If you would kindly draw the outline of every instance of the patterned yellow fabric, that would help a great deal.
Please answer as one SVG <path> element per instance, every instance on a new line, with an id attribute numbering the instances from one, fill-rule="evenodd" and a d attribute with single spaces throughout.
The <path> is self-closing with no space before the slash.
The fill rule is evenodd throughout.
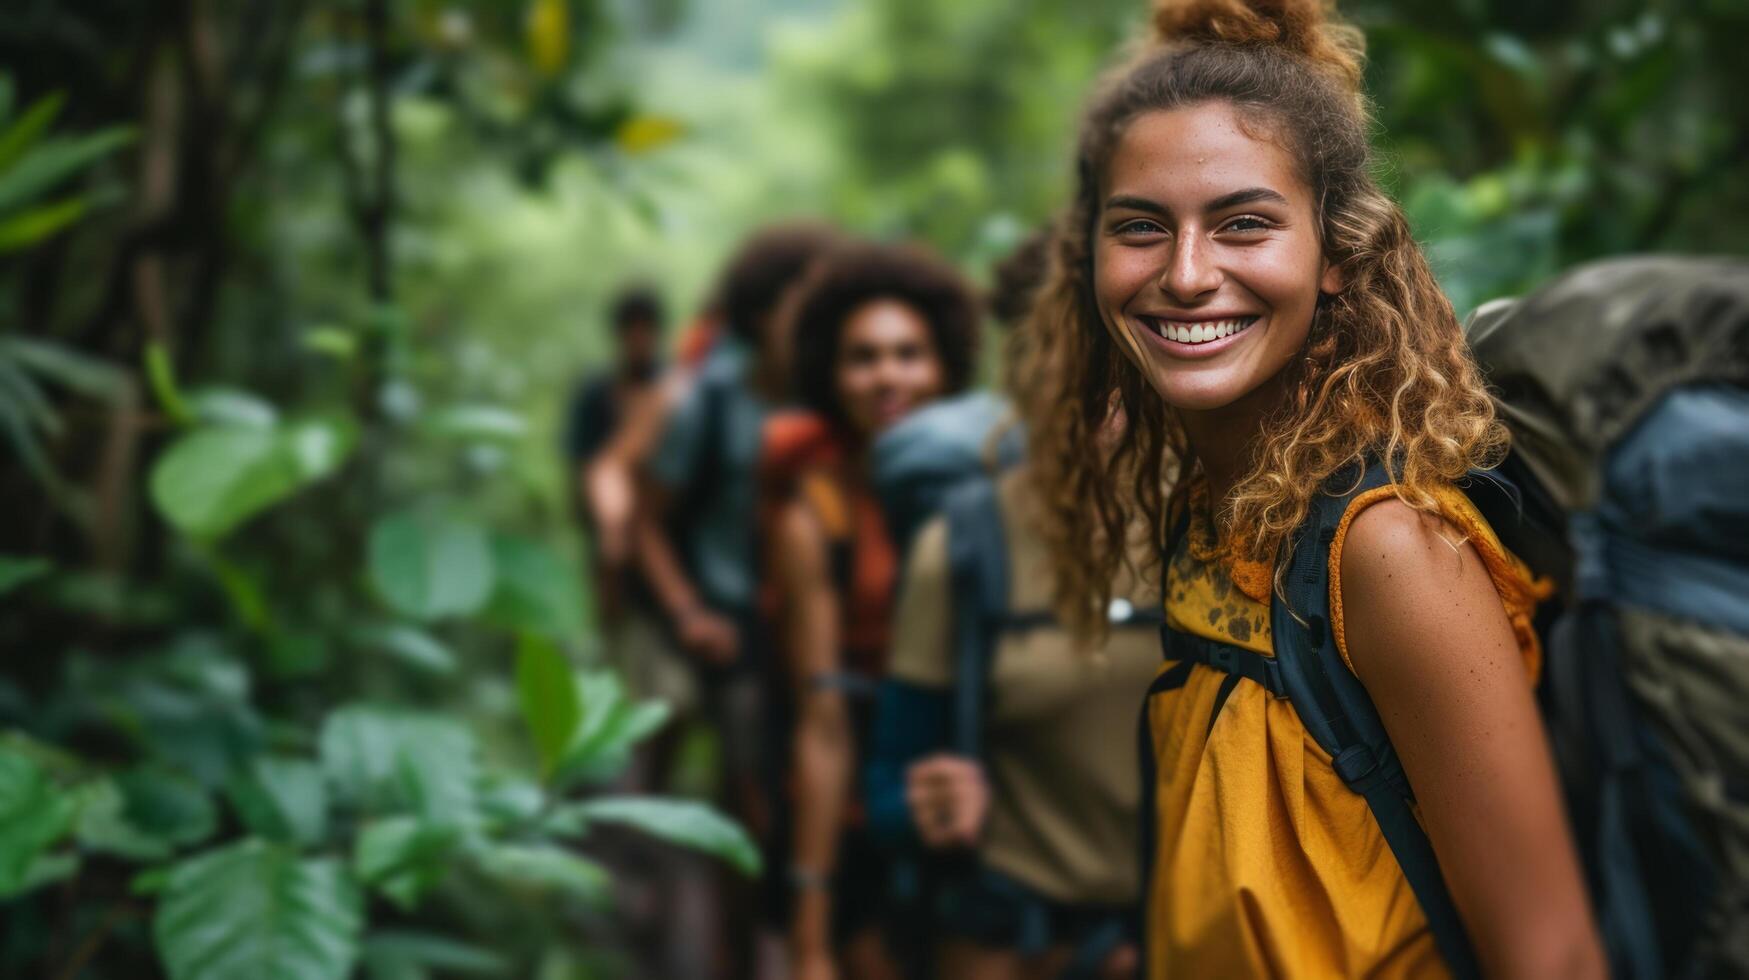
<path id="1" fill-rule="evenodd" d="M 1187 670 L 1168 660 L 1159 675 L 1180 671 L 1184 685 L 1152 693 L 1145 710 L 1154 763 L 1154 867 L 1148 887 L 1148 974 L 1149 978 L 1282 976 L 1423 978 L 1448 976 L 1423 914 L 1363 798 L 1346 788 L 1289 703 L 1249 680 L 1239 680 L 1222 705 L 1218 694 L 1228 674 L 1198 663 Z M 1166 617 L 1174 628 L 1273 656 L 1268 606 L 1272 579 L 1267 565 L 1230 561 L 1220 556 L 1205 496 L 1191 492 L 1189 531 L 1168 563 Z M 1533 583 L 1460 491 L 1439 495 L 1442 513 L 1481 553 L 1515 625 L 1528 666 L 1533 673 L 1540 658 L 1528 614 L 1547 587 Z M 1331 551 L 1333 622 L 1340 625 L 1339 559 L 1348 523 L 1383 494 L 1366 494 L 1351 504 Z"/>

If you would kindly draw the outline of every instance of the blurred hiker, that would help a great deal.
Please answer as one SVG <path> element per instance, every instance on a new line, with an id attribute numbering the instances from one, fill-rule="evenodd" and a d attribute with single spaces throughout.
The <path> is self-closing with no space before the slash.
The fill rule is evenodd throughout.
<path id="1" fill-rule="evenodd" d="M 1158 587 L 1124 570 L 1113 587 L 1108 639 L 1093 649 L 1078 648 L 1050 613 L 1051 567 L 1044 543 L 1032 530 L 1037 500 L 1025 466 L 954 491 L 945 515 L 925 525 L 909 556 L 868 779 L 871 811 L 888 841 L 911 842 L 940 855 L 970 850 L 976 862 L 941 875 L 928 903 L 938 944 L 938 976 L 999 978 L 1132 975 L 1135 964 L 1133 905 L 1139 893 L 1134 706 L 1158 664 Z M 1132 564 L 1146 566 L 1150 545 L 1145 534 L 1132 535 Z"/>
<path id="2" fill-rule="evenodd" d="M 944 398 L 918 410 L 883 433 L 871 451 L 871 476 L 891 532 L 904 556 L 921 525 L 940 510 L 945 493 L 969 477 L 987 475 L 993 466 L 1005 466 L 1018 459 L 1021 442 L 1017 419 L 1007 398 L 1001 393 L 981 388 Z M 996 325 L 1004 331 L 1003 342 L 1010 364 L 1018 342 L 1013 330 L 1030 308 L 1031 299 L 1047 271 L 1047 232 L 1034 232 L 996 266 L 986 304 Z"/>
<path id="3" fill-rule="evenodd" d="M 1039 297 L 1036 341 L 1063 372 L 1045 372 L 1025 410 L 1044 502 L 1040 525 L 1057 565 L 1057 613 L 1085 635 L 1095 635 L 1125 552 L 1120 537 L 1138 510 L 1165 544 L 1165 661 L 1146 695 L 1143 726 L 1144 958 L 1148 976 L 1602 976 L 1605 965 L 1533 691 L 1542 651 L 1530 619 L 1547 587 L 1503 546 L 1459 485 L 1470 471 L 1498 463 L 1508 443 L 1455 318 L 1399 208 L 1375 183 L 1358 34 L 1314 0 L 1263 3 L 1168 0 L 1155 8 L 1160 43 L 1141 51 L 1095 95 L 1082 126 L 1075 195 L 1060 228 L 1055 273 Z M 1115 453 L 1102 452 L 1094 433 L 1115 382 L 1129 426 Z"/>
<path id="4" fill-rule="evenodd" d="M 631 512 L 633 499 L 615 499 L 615 488 L 590 477 L 626 438 L 626 427 L 660 401 L 659 380 L 664 367 L 659 355 L 664 323 L 661 301 L 650 287 L 634 286 L 623 288 L 609 305 L 607 318 L 613 341 L 612 363 L 580 381 L 566 414 L 565 449 L 577 487 L 580 513 L 588 529 L 593 582 L 607 661 L 619 671 L 633 697 L 660 699 L 672 708 L 672 722 L 639 748 L 619 786 L 624 792 L 664 793 L 689 724 L 696 718 L 698 695 L 693 671 L 662 625 L 660 614 L 636 564 L 608 560 L 601 546 L 601 530 L 617 511 Z M 628 835 L 610 851 L 620 887 L 618 934 L 642 971 L 662 976 L 696 973 L 706 968 L 708 951 L 697 942 L 697 933 L 710 930 L 712 891 L 702 880 L 709 873 L 706 861 Z"/>
<path id="5" fill-rule="evenodd" d="M 596 468 L 631 418 L 645 412 L 659 397 L 658 382 L 663 366 L 659 355 L 665 316 L 658 296 L 644 285 L 623 288 L 609 305 L 608 318 L 613 344 L 612 363 L 580 380 L 565 412 L 564 443 L 581 515 L 589 530 L 595 582 L 601 609 L 609 623 L 617 621 L 626 602 L 638 602 L 639 583 L 623 562 L 606 561 L 600 549 L 600 528 L 619 512 L 628 512 L 632 502 L 590 478 L 591 470 Z"/>
<path id="6" fill-rule="evenodd" d="M 728 263 L 717 293 L 725 329 L 714 340 L 666 420 L 648 462 L 648 494 L 640 535 L 659 537 L 673 560 L 651 570 L 652 584 L 681 642 L 704 663 L 722 667 L 735 663 L 750 642 L 755 600 L 756 561 L 754 524 L 757 468 L 765 417 L 788 397 L 783 375 L 790 355 L 779 309 L 810 263 L 837 240 L 830 228 L 799 224 L 770 227 L 752 236 Z"/>
<path id="7" fill-rule="evenodd" d="M 882 684 L 867 779 L 871 826 L 887 847 L 910 859 L 895 884 L 913 907 L 904 925 L 913 975 L 998 978 L 1133 975 L 1138 795 L 1133 707 L 1157 664 L 1158 589 L 1126 569 L 1110 610 L 1114 631 L 1101 649 L 1077 649 L 1050 613 L 1050 562 L 1033 527 L 1034 490 L 1024 465 L 1012 465 L 1019 431 L 986 430 L 982 452 L 966 451 L 975 430 L 945 403 L 916 414 L 881 438 L 875 469 L 884 502 L 903 524 L 924 511 L 934 513 L 908 550 L 888 679 Z M 991 304 L 997 323 L 1010 330 L 1030 312 L 1032 294 L 1047 271 L 1047 235 L 1039 232 L 997 266 Z M 1028 362 L 1024 342 L 1010 335 L 1008 389 L 1017 391 L 1045 365 Z M 1133 567 L 1147 567 L 1150 547 L 1144 533 L 1134 536 Z"/>
<path id="8" fill-rule="evenodd" d="M 833 977 L 872 980 L 900 975 L 882 934 L 883 860 L 869 838 L 855 776 L 868 741 L 871 696 L 886 667 L 898 559 L 866 477 L 868 448 L 876 436 L 919 406 L 964 387 L 971 373 L 978 320 L 975 300 L 955 270 L 923 252 L 894 246 L 856 245 L 838 250 L 812 274 L 794 312 L 796 395 L 809 414 L 775 418 L 768 430 L 765 475 L 771 506 L 767 517 L 769 588 L 766 603 L 776 629 L 786 684 L 787 745 L 780 745 L 782 822 L 771 844 L 774 913 L 787 925 L 793 978 L 805 980 Z"/>
<path id="9" fill-rule="evenodd" d="M 631 400 L 616 417 L 611 437 L 596 450 L 578 476 L 589 504 L 596 560 L 611 574 L 620 574 L 626 567 L 660 564 L 662 557 L 652 558 L 652 540 L 639 537 L 640 517 L 648 509 L 639 507 L 645 468 L 660 440 L 673 410 L 692 388 L 698 371 L 723 331 L 720 308 L 714 301 L 708 302 L 678 338 L 674 360 L 659 374 L 647 396 Z M 657 550 L 668 544 L 665 539 L 657 543 Z"/>
<path id="10" fill-rule="evenodd" d="M 608 659 L 621 671 L 631 691 L 639 697 L 668 701 L 677 720 L 688 717 L 698 701 L 691 671 L 663 630 L 658 605 L 637 565 L 604 561 L 599 544 L 600 517 L 631 506 L 630 502 L 602 498 L 612 490 L 589 478 L 634 416 L 649 412 L 661 396 L 658 380 L 664 368 L 659 354 L 665 318 L 660 300 L 649 286 L 623 288 L 610 305 L 608 318 L 614 341 L 613 363 L 586 378 L 578 385 L 566 415 L 565 443 L 590 536 L 594 586 L 603 623 Z M 672 739 L 657 739 L 649 764 L 653 766 L 647 788 L 652 790 L 667 770 Z"/>
<path id="11" fill-rule="evenodd" d="M 835 232 L 821 225 L 796 223 L 770 227 L 752 235 L 727 263 L 715 293 L 722 324 L 697 367 L 682 379 L 640 476 L 634 550 L 670 632 L 696 665 L 706 713 L 718 743 L 724 807 L 758 834 L 770 823 L 761 762 L 766 719 L 762 693 L 766 657 L 756 618 L 758 465 L 766 417 L 788 398 L 789 339 L 784 313 L 804 272 L 840 240 Z M 725 872 L 720 898 L 726 944 L 716 974 L 745 977 L 755 969 L 757 905 L 753 886 Z"/>

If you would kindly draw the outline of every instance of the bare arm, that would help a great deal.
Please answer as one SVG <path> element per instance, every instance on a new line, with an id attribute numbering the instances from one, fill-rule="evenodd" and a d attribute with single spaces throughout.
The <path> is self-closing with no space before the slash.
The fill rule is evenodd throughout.
<path id="1" fill-rule="evenodd" d="M 1445 523 L 1393 499 L 1371 506 L 1353 521 L 1340 564 L 1347 646 L 1357 674 L 1371 695 L 1417 795 L 1424 824 L 1485 975 L 1501 977 L 1603 977 L 1606 967 L 1568 828 L 1549 750 L 1510 623 L 1480 556 Z"/>
<path id="2" fill-rule="evenodd" d="M 781 592 L 788 666 L 797 706 L 793 745 L 796 792 L 792 865 L 801 872 L 824 879 L 834 868 L 840 827 L 851 784 L 854 749 L 849 713 L 842 691 L 817 682 L 840 669 L 838 600 L 830 580 L 827 537 L 814 515 L 798 502 L 786 505 L 776 526 L 773 550 Z M 825 888 L 809 887 L 799 893 L 792 929 L 792 945 L 799 951 L 819 951 L 829 945 L 830 895 Z"/>
<path id="3" fill-rule="evenodd" d="M 672 369 L 656 382 L 637 394 L 626 407 L 623 418 L 606 450 L 632 467 L 641 467 L 653 453 L 673 409 L 692 381 L 692 372 L 684 369 Z"/>
<path id="4" fill-rule="evenodd" d="M 688 575 L 663 522 L 671 502 L 661 487 L 648 477 L 645 467 L 678 400 L 691 378 L 690 372 L 675 371 L 637 396 L 626 408 L 624 420 L 607 446 L 588 463 L 583 472 L 584 490 L 597 529 L 601 561 L 611 573 L 629 564 L 639 572 L 668 617 L 683 648 L 712 663 L 726 663 L 738 656 L 739 638 L 735 625 L 719 612 L 708 607 Z"/>
<path id="5" fill-rule="evenodd" d="M 635 557 L 638 508 L 639 474 L 649 458 L 690 374 L 676 371 L 628 398 L 620 421 L 606 445 L 576 470 L 577 487 L 598 537 L 598 550 L 606 566 L 616 569 Z"/>

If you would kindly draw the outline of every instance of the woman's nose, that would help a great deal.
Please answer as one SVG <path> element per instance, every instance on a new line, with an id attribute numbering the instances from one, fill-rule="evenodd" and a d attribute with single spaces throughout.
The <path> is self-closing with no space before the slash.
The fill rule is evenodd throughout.
<path id="1" fill-rule="evenodd" d="M 1164 291 L 1181 302 L 1187 302 L 1217 288 L 1220 282 L 1220 271 L 1213 260 L 1208 244 L 1197 235 L 1182 235 L 1174 243 L 1168 265 L 1163 271 L 1159 284 Z"/>

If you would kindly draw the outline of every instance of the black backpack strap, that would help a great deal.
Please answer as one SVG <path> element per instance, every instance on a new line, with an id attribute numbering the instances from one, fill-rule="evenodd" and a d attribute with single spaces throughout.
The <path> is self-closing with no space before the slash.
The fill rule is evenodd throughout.
<path id="1" fill-rule="evenodd" d="M 1279 664 L 1275 659 L 1242 647 L 1171 629 L 1165 624 L 1160 625 L 1164 659 L 1202 663 L 1233 676 L 1250 679 L 1261 685 L 1277 698 L 1286 698 L 1287 694 Z"/>
<path id="2" fill-rule="evenodd" d="M 1272 604 L 1271 623 L 1275 651 L 1286 693 L 1309 734 L 1333 759 L 1334 768 L 1348 787 L 1365 798 L 1424 913 L 1438 948 L 1455 977 L 1479 976 L 1473 949 L 1447 889 L 1433 849 L 1412 810 L 1414 795 L 1369 695 L 1341 657 L 1329 626 L 1329 554 L 1338 526 L 1350 502 L 1361 493 L 1390 483 L 1384 466 L 1374 462 L 1356 482 L 1352 471 L 1338 474 L 1330 484 L 1349 488 L 1339 494 L 1322 493 L 1314 497 L 1306 521 L 1284 548 L 1285 579 Z"/>
<path id="3" fill-rule="evenodd" d="M 1138 930 L 1138 945 L 1142 963 L 1148 963 L 1150 946 L 1148 925 L 1156 851 L 1157 818 L 1156 809 L 1157 766 L 1151 722 L 1151 701 L 1155 694 L 1180 688 L 1185 684 L 1193 665 L 1190 661 L 1181 661 L 1156 675 L 1144 695 L 1137 723 L 1137 752 L 1141 803 L 1138 808 L 1141 880 L 1141 896 L 1138 904 L 1142 921 Z M 1168 511 L 1167 536 L 1161 543 L 1159 582 L 1162 591 L 1160 609 L 1162 638 L 1167 634 L 1164 613 L 1172 562 L 1177 542 L 1183 540 L 1189 525 L 1189 508 L 1179 499 L 1177 509 Z M 1163 660 L 1172 660 L 1163 642 Z"/>
<path id="4" fill-rule="evenodd" d="M 1008 614 L 1008 554 L 995 480 L 987 476 L 969 479 L 949 492 L 942 506 L 948 532 L 948 556 L 952 596 L 955 669 L 953 736 L 956 751 L 972 759 L 982 756 L 983 716 L 987 690 L 987 673 L 994 648 Z"/>

